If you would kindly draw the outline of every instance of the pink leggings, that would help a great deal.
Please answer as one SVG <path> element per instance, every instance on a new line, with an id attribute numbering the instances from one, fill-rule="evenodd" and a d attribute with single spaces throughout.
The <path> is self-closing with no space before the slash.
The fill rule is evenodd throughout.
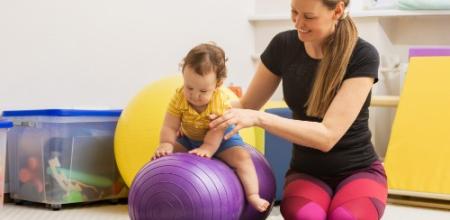
<path id="1" fill-rule="evenodd" d="M 378 220 L 382 217 L 386 203 L 387 197 L 387 189 L 386 176 L 382 165 L 378 160 L 367 169 L 355 173 L 349 176 L 338 183 L 333 194 L 332 185 L 316 178 L 302 173 L 291 173 L 287 175 L 281 207 L 281 213 L 286 220 Z"/>

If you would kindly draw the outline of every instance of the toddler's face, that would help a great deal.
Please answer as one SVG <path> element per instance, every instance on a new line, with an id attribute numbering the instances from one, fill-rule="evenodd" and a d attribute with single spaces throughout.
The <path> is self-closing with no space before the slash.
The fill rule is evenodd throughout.
<path id="1" fill-rule="evenodd" d="M 210 72 L 202 76 L 194 72 L 195 71 L 188 66 L 186 66 L 183 72 L 184 86 L 183 90 L 184 94 L 188 101 L 192 106 L 201 108 L 207 106 L 210 101 L 212 97 L 213 93 L 217 87 L 217 81 L 215 72 Z"/>

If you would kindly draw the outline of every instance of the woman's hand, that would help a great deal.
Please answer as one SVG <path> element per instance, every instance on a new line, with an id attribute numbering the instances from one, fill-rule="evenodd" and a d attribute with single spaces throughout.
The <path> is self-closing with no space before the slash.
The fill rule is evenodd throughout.
<path id="1" fill-rule="evenodd" d="M 231 126 L 236 126 L 224 136 L 224 139 L 227 139 L 238 132 L 240 129 L 257 125 L 260 122 L 258 117 L 261 112 L 253 110 L 245 109 L 230 109 L 225 112 L 222 116 L 216 117 L 213 115 L 209 117 L 213 120 L 209 125 L 211 129 L 218 129 L 220 128 L 225 129 Z"/>

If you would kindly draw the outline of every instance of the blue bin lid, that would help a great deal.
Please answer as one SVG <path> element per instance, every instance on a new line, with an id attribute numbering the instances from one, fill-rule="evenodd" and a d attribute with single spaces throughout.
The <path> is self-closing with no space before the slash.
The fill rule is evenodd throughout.
<path id="1" fill-rule="evenodd" d="M 3 117 L 11 117 L 32 116 L 44 116 L 67 117 L 85 116 L 98 117 L 119 117 L 122 110 L 91 110 L 71 109 L 40 109 L 36 110 L 25 110 L 7 111 L 3 111 Z"/>
<path id="2" fill-rule="evenodd" d="M 9 128 L 13 127 L 13 123 L 11 121 L 3 120 L 0 119 L 0 128 Z"/>

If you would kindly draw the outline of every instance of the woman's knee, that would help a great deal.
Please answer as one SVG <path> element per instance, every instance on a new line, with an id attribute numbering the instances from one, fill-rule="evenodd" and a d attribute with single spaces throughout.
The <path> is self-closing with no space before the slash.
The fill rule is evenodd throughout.
<path id="1" fill-rule="evenodd" d="M 284 198 L 281 203 L 280 210 L 283 217 L 287 220 L 326 220 L 326 213 L 320 205 L 314 202 L 301 197 L 290 197 L 288 198 Z"/>
<path id="2" fill-rule="evenodd" d="M 385 205 L 372 199 L 368 197 L 363 197 L 361 198 L 355 199 L 347 201 L 331 210 L 328 215 L 328 220 L 356 220 L 360 219 L 369 220 L 379 220 L 382 216 L 384 209 Z"/>

